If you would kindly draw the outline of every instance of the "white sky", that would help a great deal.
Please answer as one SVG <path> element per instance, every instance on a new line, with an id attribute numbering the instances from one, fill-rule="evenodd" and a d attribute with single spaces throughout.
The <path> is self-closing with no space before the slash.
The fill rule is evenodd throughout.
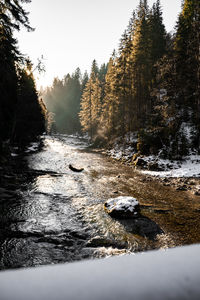
<path id="1" fill-rule="evenodd" d="M 68 73 L 72 73 L 79 66 L 83 74 L 85 70 L 90 71 L 92 60 L 96 59 L 99 65 L 103 63 L 107 63 L 114 48 L 118 49 L 119 40 L 123 32 L 127 26 L 133 10 L 137 7 L 139 0 L 42 0 L 32 0 L 32 4 L 23 5 L 30 13 L 29 17 L 31 24 L 35 29 L 33 33 L 28 33 L 24 30 L 16 34 L 19 41 L 19 48 L 23 53 L 28 55 L 35 64 L 38 57 L 44 56 L 45 60 L 46 73 L 39 76 L 35 74 L 38 87 L 51 85 L 53 78 L 57 76 L 61 78 Z M 164 22 L 166 26 L 167 31 L 173 30 L 178 14 L 181 10 L 181 0 L 161 0 L 163 11 Z M 154 1 L 149 0 L 150 7 Z"/>

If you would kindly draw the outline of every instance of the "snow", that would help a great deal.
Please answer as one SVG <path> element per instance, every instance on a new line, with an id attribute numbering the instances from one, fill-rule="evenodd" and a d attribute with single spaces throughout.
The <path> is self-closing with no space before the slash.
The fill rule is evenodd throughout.
<path id="1" fill-rule="evenodd" d="M 31 143 L 29 147 L 28 146 L 26 152 L 25 150 L 26 153 L 33 152 L 38 150 L 39 144 L 38 142 L 34 142 L 32 143 Z"/>
<path id="2" fill-rule="evenodd" d="M 167 94 L 167 90 L 165 89 L 160 89 L 160 93 L 159 96 L 162 101 L 163 97 L 165 97 Z"/>
<path id="3" fill-rule="evenodd" d="M 122 158 L 123 156 L 123 151 L 119 149 L 112 149 L 106 152 L 110 155 L 110 156 L 118 160 Z"/>
<path id="4" fill-rule="evenodd" d="M 167 164 L 170 163 L 171 164 L 173 168 L 171 170 L 161 171 L 147 171 L 149 170 L 141 171 L 141 172 L 148 175 L 160 177 L 171 177 L 175 178 L 180 177 L 199 177 L 200 175 L 200 155 L 191 155 L 186 157 L 185 157 L 183 161 L 182 162 L 174 161 L 173 163 L 167 160 L 158 160 L 158 163 L 165 164 L 163 163 Z"/>
<path id="5" fill-rule="evenodd" d="M 129 132 L 122 138 L 117 138 L 112 149 L 107 151 L 106 153 L 113 158 L 118 160 L 123 159 L 127 160 L 131 158 L 132 158 L 136 151 L 132 145 L 137 143 L 137 136 L 135 133 Z"/>
<path id="6" fill-rule="evenodd" d="M 125 140 L 128 144 L 129 142 L 132 143 L 137 143 L 137 135 L 135 133 L 131 132 L 130 132 L 125 135 Z"/>
<path id="7" fill-rule="evenodd" d="M 110 210 L 122 211 L 123 210 L 133 212 L 135 211 L 135 207 L 140 204 L 139 203 L 136 198 L 135 198 L 128 196 L 120 196 L 116 198 L 111 198 L 106 201 L 106 207 Z"/>
<path id="8" fill-rule="evenodd" d="M 187 122 L 183 122 L 181 125 L 179 133 L 183 135 L 185 137 L 188 144 L 189 145 L 190 145 L 192 141 L 192 137 L 194 134 L 194 133 L 196 130 L 194 126 L 191 126 L 191 124 Z"/>
<path id="9" fill-rule="evenodd" d="M 14 157 L 18 156 L 19 155 L 15 153 L 11 153 L 11 156 Z"/>
<path id="10" fill-rule="evenodd" d="M 188 156 L 184 157 L 182 161 L 175 160 L 173 161 L 166 159 L 162 159 L 159 157 L 162 151 L 162 148 L 158 155 L 151 155 L 142 157 L 143 160 L 147 162 L 147 164 L 152 163 L 156 163 L 164 171 L 156 171 L 144 170 L 140 171 L 141 173 L 152 176 L 163 177 L 171 177 L 175 178 L 182 177 L 200 177 L 200 155 L 198 155 L 193 151 L 191 150 L 190 146 L 192 143 L 192 138 L 196 129 L 188 122 L 183 122 L 180 128 L 179 134 L 184 136 L 189 146 L 189 150 L 190 154 Z M 110 156 L 117 160 L 123 159 L 126 161 L 131 161 L 134 154 L 138 151 L 134 147 L 134 143 L 137 143 L 137 136 L 133 133 L 127 133 L 123 139 L 121 138 L 116 139 L 115 143 L 112 149 L 105 152 Z"/>
<path id="11" fill-rule="evenodd" d="M 168 125 L 175 120 L 175 117 L 171 117 L 166 120 L 166 125 Z"/>

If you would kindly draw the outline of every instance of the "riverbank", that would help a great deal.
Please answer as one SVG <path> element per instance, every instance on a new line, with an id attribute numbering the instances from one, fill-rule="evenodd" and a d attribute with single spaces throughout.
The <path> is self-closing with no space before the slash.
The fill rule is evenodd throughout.
<path id="1" fill-rule="evenodd" d="M 164 186 L 168 186 L 178 191 L 186 191 L 196 196 L 200 196 L 200 155 L 196 155 L 192 154 L 185 157 L 181 160 L 175 160 L 161 159 L 157 156 L 152 155 L 148 156 L 137 155 L 134 149 L 130 146 L 135 140 L 133 139 L 123 145 L 115 144 L 113 148 L 109 149 L 101 149 L 101 153 L 110 157 L 114 160 L 126 165 L 133 169 L 141 174 L 144 174 L 147 182 L 156 181 L 160 183 Z"/>

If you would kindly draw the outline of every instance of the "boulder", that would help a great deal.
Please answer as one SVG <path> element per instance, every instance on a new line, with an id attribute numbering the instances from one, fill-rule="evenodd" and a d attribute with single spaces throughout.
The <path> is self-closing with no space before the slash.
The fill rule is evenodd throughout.
<path id="1" fill-rule="evenodd" d="M 104 205 L 104 208 L 105 210 L 111 217 L 124 219 L 129 218 L 133 218 L 138 217 L 140 210 L 139 202 L 135 198 L 127 196 L 120 196 L 116 198 L 111 198 L 106 201 Z"/>

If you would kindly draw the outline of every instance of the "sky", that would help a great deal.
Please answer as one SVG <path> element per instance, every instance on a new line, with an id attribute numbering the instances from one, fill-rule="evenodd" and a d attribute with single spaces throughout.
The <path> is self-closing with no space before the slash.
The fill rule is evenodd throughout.
<path id="1" fill-rule="evenodd" d="M 89 73 L 93 59 L 97 60 L 98 64 L 107 63 L 114 49 L 118 48 L 120 38 L 127 26 L 133 10 L 138 6 L 139 0 L 44 0 L 32 0 L 31 4 L 24 4 L 24 8 L 29 12 L 29 18 L 31 26 L 35 28 L 34 32 L 26 32 L 24 29 L 15 34 L 18 40 L 19 48 L 22 53 L 28 55 L 36 66 L 37 59 L 43 55 L 46 72 L 40 75 L 35 72 L 35 77 L 38 89 L 42 86 L 45 87 L 52 84 L 53 79 L 58 76 L 61 80 L 67 73 L 73 73 L 78 66 L 81 70 L 83 74 L 86 69 Z M 161 0 L 161 4 L 163 9 L 163 18 L 167 31 L 173 30 L 177 20 L 177 17 L 181 10 L 181 0 Z M 148 0 L 149 5 L 152 6 L 154 0 Z"/>

